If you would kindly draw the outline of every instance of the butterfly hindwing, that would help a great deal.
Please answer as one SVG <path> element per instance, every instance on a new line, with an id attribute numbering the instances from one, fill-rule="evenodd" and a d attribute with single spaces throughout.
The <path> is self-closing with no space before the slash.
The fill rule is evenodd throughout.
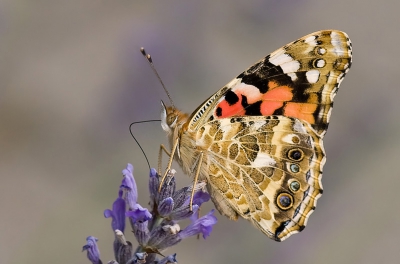
<path id="1" fill-rule="evenodd" d="M 233 219 L 232 209 L 244 218 L 249 220 L 269 237 L 275 240 L 280 241 L 301 230 L 306 224 L 308 218 L 316 205 L 316 201 L 322 192 L 321 177 L 322 168 L 325 161 L 325 156 L 322 146 L 322 140 L 308 124 L 297 119 L 280 116 L 253 116 L 249 117 L 234 117 L 211 121 L 205 124 L 199 131 L 197 135 L 199 146 L 205 148 L 207 153 L 205 162 L 208 166 L 209 173 L 207 181 L 212 192 L 213 201 L 223 208 L 216 208 L 222 213 Z M 221 201 L 220 195 L 226 204 L 222 204 L 214 199 Z"/>

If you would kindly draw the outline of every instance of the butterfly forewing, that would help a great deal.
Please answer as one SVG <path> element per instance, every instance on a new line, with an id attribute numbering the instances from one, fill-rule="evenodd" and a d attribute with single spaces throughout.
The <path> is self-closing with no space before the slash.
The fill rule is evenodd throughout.
<path id="1" fill-rule="evenodd" d="M 211 119 L 225 118 L 231 116 L 253 116 L 282 115 L 294 117 L 307 121 L 319 134 L 323 135 L 327 128 L 334 97 L 340 84 L 351 65 L 352 51 L 351 43 L 346 33 L 333 30 L 326 30 L 313 33 L 282 47 L 264 58 L 249 68 L 212 96 L 194 113 L 189 127 L 195 129 Z"/>

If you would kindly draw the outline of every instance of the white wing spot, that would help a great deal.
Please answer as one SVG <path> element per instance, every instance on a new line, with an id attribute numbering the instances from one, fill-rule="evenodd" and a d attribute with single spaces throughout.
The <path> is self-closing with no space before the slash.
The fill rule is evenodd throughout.
<path id="1" fill-rule="evenodd" d="M 336 55 L 341 56 L 345 55 L 344 54 L 344 51 L 342 46 L 342 42 L 340 38 L 340 36 L 337 32 L 333 31 L 332 30 L 331 37 L 331 43 L 333 46 L 333 51 Z"/>
<path id="2" fill-rule="evenodd" d="M 256 167 L 256 168 L 268 166 L 272 166 L 276 165 L 276 161 L 269 155 L 265 153 L 259 152 L 256 158 L 252 163 L 252 167 Z"/>
<path id="3" fill-rule="evenodd" d="M 306 73 L 306 77 L 309 83 L 313 84 L 317 82 L 319 78 L 320 74 L 321 73 L 317 70 L 311 70 L 307 72 Z"/>
<path id="4" fill-rule="evenodd" d="M 295 143 L 293 138 L 297 138 L 298 143 L 300 140 L 300 138 L 295 134 L 289 134 L 285 136 L 282 138 L 282 142 L 283 141 L 290 144 L 298 144 L 296 143 Z"/>
<path id="5" fill-rule="evenodd" d="M 315 40 L 316 38 L 316 36 L 311 36 L 307 37 L 304 41 L 304 42 L 309 44 L 311 46 L 316 46 L 317 44 Z"/>
<path id="6" fill-rule="evenodd" d="M 265 122 L 261 122 L 258 121 L 254 122 L 253 127 L 254 130 L 257 130 L 265 124 Z"/>
<path id="7" fill-rule="evenodd" d="M 292 61 L 291 61 L 281 65 L 280 66 L 282 69 L 284 73 L 292 73 L 298 71 L 300 68 L 300 63 L 296 60 Z"/>
<path id="8" fill-rule="evenodd" d="M 246 84 L 244 83 L 238 83 L 231 87 L 231 90 L 237 93 L 238 94 L 244 94 L 244 92 L 247 96 L 247 100 L 249 104 L 251 104 L 257 102 L 262 94 L 260 94 L 260 89 L 255 86 Z M 225 97 L 221 97 L 219 100 L 219 102 L 225 100 Z"/>
<path id="9" fill-rule="evenodd" d="M 291 73 L 287 73 L 287 74 L 291 79 L 293 82 L 297 80 L 298 78 L 296 74 L 297 73 L 292 72 Z"/>
<path id="10" fill-rule="evenodd" d="M 232 118 L 224 118 L 219 120 L 220 122 L 220 127 L 221 129 L 226 127 L 230 127 L 232 124 L 230 123 L 230 119 Z"/>
<path id="11" fill-rule="evenodd" d="M 319 69 L 320 68 L 324 67 L 326 63 L 325 62 L 323 59 L 319 59 L 321 60 L 318 60 L 316 65 Z"/>
<path id="12" fill-rule="evenodd" d="M 318 51 L 318 53 L 322 55 L 326 53 L 326 49 L 324 48 L 319 48 Z"/>
<path id="13" fill-rule="evenodd" d="M 275 65 L 276 66 L 280 65 L 293 61 L 293 58 L 289 55 L 285 53 L 283 54 L 281 54 L 270 57 L 269 62 Z"/>
<path id="14" fill-rule="evenodd" d="M 307 133 L 307 131 L 303 125 L 300 121 L 296 119 L 294 125 L 293 124 L 293 129 L 297 132 L 303 133 Z"/>

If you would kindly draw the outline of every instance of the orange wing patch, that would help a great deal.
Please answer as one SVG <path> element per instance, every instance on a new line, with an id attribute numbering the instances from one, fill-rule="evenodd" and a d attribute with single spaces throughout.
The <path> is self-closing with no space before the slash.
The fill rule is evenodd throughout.
<path id="1" fill-rule="evenodd" d="M 215 114 L 217 118 L 224 118 L 234 116 L 263 115 L 264 116 L 273 115 L 277 109 L 284 107 L 285 103 L 293 99 L 292 87 L 286 86 L 279 86 L 279 84 L 273 81 L 268 81 L 268 91 L 262 94 L 257 87 L 243 83 L 239 84 L 227 92 L 223 100 L 217 105 Z"/>
<path id="2" fill-rule="evenodd" d="M 244 83 L 240 83 L 227 93 L 224 100 L 219 103 L 216 108 L 216 114 L 217 118 L 224 118 L 234 116 L 245 116 L 246 112 L 242 102 L 243 100 L 243 96 L 245 96 L 248 104 L 253 104 L 258 101 L 259 101 L 262 96 L 262 94 L 258 88 L 252 85 L 248 85 Z"/>
<path id="3" fill-rule="evenodd" d="M 243 116 L 245 115 L 245 111 L 244 108 L 241 103 L 243 97 L 239 96 L 239 101 L 236 103 L 232 105 L 231 105 L 225 100 L 220 102 L 217 107 L 216 114 L 218 118 L 224 118 L 238 115 L 239 116 Z"/>
<path id="4" fill-rule="evenodd" d="M 292 90 L 292 88 L 288 86 L 278 86 L 278 84 L 272 81 L 271 80 L 268 84 L 269 89 L 262 97 L 262 101 L 263 101 L 261 105 L 260 111 L 263 116 L 273 115 L 273 113 L 284 105 L 284 102 L 290 101 L 293 97 Z"/>
<path id="5" fill-rule="evenodd" d="M 241 83 L 229 90 L 223 100 L 217 105 L 215 114 L 217 118 L 224 118 L 234 116 L 239 116 L 260 115 L 265 116 L 274 115 L 275 111 L 279 109 L 283 110 L 282 114 L 289 117 L 293 117 L 304 120 L 311 124 L 315 124 L 315 119 L 314 114 L 317 109 L 318 103 L 318 98 L 313 98 L 317 96 L 310 96 L 307 102 L 301 103 L 292 101 L 294 96 L 292 87 L 285 85 L 279 85 L 276 81 L 268 81 L 268 91 L 262 94 L 256 86 Z"/>
<path id="6" fill-rule="evenodd" d="M 284 115 L 286 116 L 293 117 L 304 120 L 311 124 L 315 124 L 315 120 L 314 115 L 313 115 L 317 108 L 317 105 L 312 103 L 300 103 L 288 102 L 285 107 L 284 110 Z"/>

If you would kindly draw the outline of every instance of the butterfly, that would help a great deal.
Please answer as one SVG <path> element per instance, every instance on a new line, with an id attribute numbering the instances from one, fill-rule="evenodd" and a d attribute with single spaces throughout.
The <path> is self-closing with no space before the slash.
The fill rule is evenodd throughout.
<path id="1" fill-rule="evenodd" d="M 303 230 L 307 223 L 309 217 L 315 209 L 317 201 L 323 192 L 321 180 L 323 168 L 326 159 L 323 144 L 323 138 L 327 130 L 334 99 L 339 87 L 352 63 L 352 45 L 347 33 L 335 30 L 324 30 L 310 34 L 284 46 L 259 61 L 235 78 L 202 103 L 191 115 L 184 113 L 172 106 L 167 106 L 162 102 L 161 125 L 168 135 L 171 150 L 161 146 L 170 157 L 167 169 L 169 171 L 174 158 L 185 173 L 207 183 L 207 189 L 218 211 L 229 218 L 235 220 L 240 216 L 248 220 L 271 239 L 281 241 Z"/>

